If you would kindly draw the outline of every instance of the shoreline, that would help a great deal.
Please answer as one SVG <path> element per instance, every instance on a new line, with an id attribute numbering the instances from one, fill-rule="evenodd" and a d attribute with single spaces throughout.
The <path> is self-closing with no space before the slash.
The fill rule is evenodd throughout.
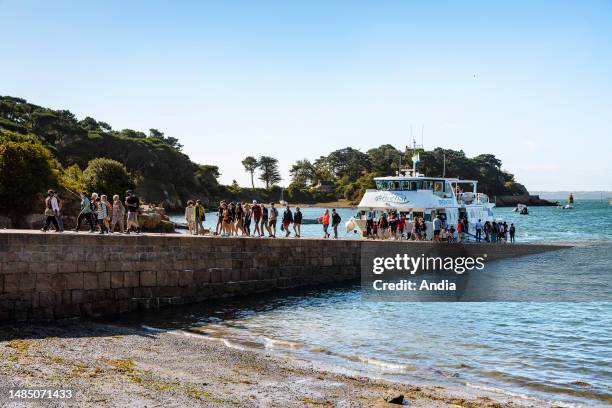
<path id="1" fill-rule="evenodd" d="M 266 350 L 237 349 L 225 346 L 222 339 L 209 339 L 199 335 L 189 336 L 183 332 L 143 329 L 77 320 L 49 324 L 4 326 L 0 332 L 0 357 L 5 363 L 0 366 L 0 381 L 8 387 L 72 388 L 77 396 L 69 403 L 81 406 L 203 406 L 319 406 L 330 407 L 339 404 L 361 407 L 392 407 L 400 405 L 386 403 L 382 397 L 390 394 L 402 394 L 412 407 L 517 407 L 543 403 L 465 386 L 450 387 L 396 383 L 385 380 L 337 373 L 310 361 L 305 361 Z"/>

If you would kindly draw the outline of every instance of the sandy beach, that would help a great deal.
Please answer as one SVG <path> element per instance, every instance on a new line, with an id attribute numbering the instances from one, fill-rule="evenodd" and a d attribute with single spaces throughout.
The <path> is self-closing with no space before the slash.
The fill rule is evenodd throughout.
<path id="1" fill-rule="evenodd" d="M 309 362 L 296 360 L 266 351 L 241 350 L 225 346 L 222 341 L 190 337 L 182 332 L 158 332 L 137 328 L 71 320 L 44 325 L 25 325 L 3 326 L 0 331 L 0 382 L 3 386 L 0 401 L 4 406 L 31 406 L 31 402 L 8 400 L 8 388 L 68 388 L 74 391 L 74 398 L 64 404 L 89 407 L 129 406 L 134 407 L 168 406 L 179 407 L 195 406 L 252 407 L 326 407 L 341 406 L 345 407 L 400 406 L 384 402 L 383 397 L 389 393 L 404 394 L 405 404 L 414 407 L 506 407 L 524 406 L 521 401 L 509 401 L 506 397 L 468 389 L 451 389 L 435 386 L 423 386 L 400 384 L 330 372 Z M 63 406 L 59 401 L 45 401 L 45 406 Z"/>

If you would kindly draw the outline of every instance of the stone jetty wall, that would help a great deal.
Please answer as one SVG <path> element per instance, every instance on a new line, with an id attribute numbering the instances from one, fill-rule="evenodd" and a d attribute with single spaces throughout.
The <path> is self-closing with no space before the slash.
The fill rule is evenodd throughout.
<path id="1" fill-rule="evenodd" d="M 298 240 L 198 237 L 174 235 L 108 236 L 26 232 L 0 232 L 0 321 L 61 318 L 77 316 L 92 316 L 119 313 L 160 304 L 193 302 L 202 300 L 355 279 L 359 277 L 360 250 L 358 241 L 302 239 Z"/>
<path id="2" fill-rule="evenodd" d="M 217 298 L 360 279 L 362 245 L 381 245 L 377 243 L 358 240 L 217 238 L 172 235 L 122 235 L 104 236 L 85 234 L 69 234 L 44 233 L 33 231 L 0 230 L 0 321 L 50 319 L 80 316 L 96 316 L 127 312 L 140 308 L 200 301 Z M 490 259 L 541 252 L 555 248 L 543 245 L 485 245 L 473 246 L 489 253 Z M 433 243 L 408 243 L 404 242 L 386 242 L 389 245 L 409 246 L 417 251 L 426 251 Z"/>

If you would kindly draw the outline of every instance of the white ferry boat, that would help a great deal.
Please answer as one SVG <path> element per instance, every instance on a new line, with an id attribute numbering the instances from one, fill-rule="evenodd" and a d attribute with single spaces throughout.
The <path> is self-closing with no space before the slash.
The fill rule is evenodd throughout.
<path id="1" fill-rule="evenodd" d="M 459 219 L 467 218 L 469 226 L 469 232 L 474 233 L 476 224 L 480 218 L 482 223 L 495 220 L 493 211 L 494 203 L 490 201 L 488 196 L 477 191 L 478 181 L 444 177 L 428 177 L 416 171 L 416 164 L 419 160 L 418 154 L 413 158 L 414 168 L 403 171 L 403 175 L 374 178 L 376 189 L 367 190 L 357 207 L 359 211 L 356 217 L 351 220 L 354 228 L 365 232 L 367 219 L 371 218 L 376 221 L 382 212 L 396 211 L 399 215 L 404 214 L 407 220 L 412 220 L 416 218 L 423 218 L 427 225 L 428 240 L 433 235 L 432 222 L 438 214 L 447 225 L 456 225 Z"/>

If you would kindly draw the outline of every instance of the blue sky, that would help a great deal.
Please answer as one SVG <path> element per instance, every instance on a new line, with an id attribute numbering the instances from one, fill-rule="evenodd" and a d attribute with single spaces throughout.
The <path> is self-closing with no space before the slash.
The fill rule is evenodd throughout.
<path id="1" fill-rule="evenodd" d="M 416 137 L 424 126 L 425 148 L 440 146 L 464 150 L 467 154 L 494 153 L 530 190 L 612 190 L 612 1 L 439 2 L 387 1 L 277 1 L 159 2 L 147 1 L 113 2 L 0 0 L 0 30 L 3 40 L 0 68 L 0 94 L 23 97 L 40 105 L 69 109 L 80 117 L 89 116 L 108 122 L 116 129 L 128 128 L 144 130 L 154 127 L 180 139 L 193 161 L 219 165 L 223 182 L 250 183 L 239 161 L 247 155 L 271 155 L 279 159 L 285 183 L 289 183 L 289 167 L 300 158 L 314 159 L 346 145 L 364 150 L 388 142 L 400 147 L 410 144 L 410 127 Z"/>

